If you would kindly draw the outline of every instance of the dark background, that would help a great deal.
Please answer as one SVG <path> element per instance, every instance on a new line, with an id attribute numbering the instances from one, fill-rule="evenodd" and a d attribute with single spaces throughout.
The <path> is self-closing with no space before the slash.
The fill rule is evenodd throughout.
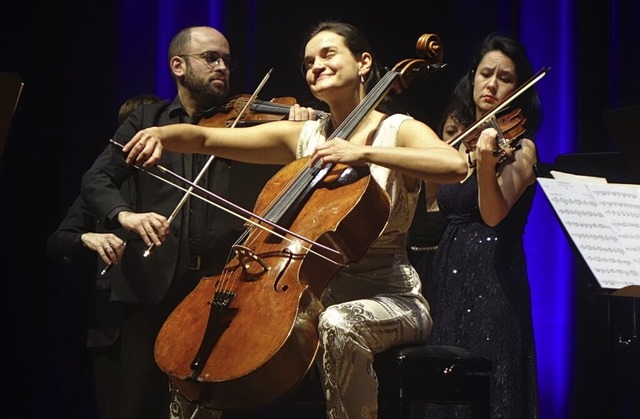
<path id="1" fill-rule="evenodd" d="M 210 24 L 208 1 L 176 2 L 173 19 L 169 23 L 154 0 L 108 2 L 70 0 L 36 5 L 26 1 L 6 0 L 0 4 L 0 72 L 18 72 L 25 84 L 0 161 L 0 316 L 3 338 L 0 348 L 0 372 L 2 417 L 93 418 L 91 388 L 84 365 L 83 324 L 87 309 L 86 284 L 71 270 L 52 266 L 45 257 L 45 242 L 79 191 L 80 179 L 116 128 L 117 109 L 124 100 L 141 93 L 157 93 L 172 99 L 175 91 L 162 88 L 162 79 L 169 80 L 165 56 L 169 38 L 184 26 Z M 380 61 L 390 67 L 404 58 L 415 58 L 415 44 L 421 33 L 438 33 L 445 48 L 446 70 L 428 80 L 417 80 L 396 99 L 405 111 L 435 127 L 452 87 L 466 69 L 472 53 L 485 35 L 496 30 L 529 41 L 535 68 L 552 66 L 546 86 L 540 88 L 546 118 L 538 141 L 543 159 L 553 161 L 559 152 L 609 152 L 617 149 L 602 125 L 602 113 L 608 109 L 640 104 L 640 6 L 637 1 L 540 2 L 531 16 L 531 1 L 396 1 L 376 7 L 369 1 L 220 1 L 216 8 L 223 17 L 224 31 L 241 66 L 232 76 L 233 93 L 251 93 L 270 67 L 275 72 L 259 96 L 263 99 L 293 95 L 302 104 L 313 104 L 298 68 L 301 40 L 306 29 L 320 18 L 337 18 L 355 24 L 367 34 Z M 571 345 L 557 349 L 568 353 L 570 377 L 560 401 L 554 398 L 557 383 L 541 380 L 542 418 L 633 417 L 627 400 L 618 401 L 611 393 L 621 381 L 612 376 L 612 368 L 625 369 L 625 365 L 612 366 L 601 313 L 606 307 L 586 278 L 590 275 L 579 267 L 563 277 L 572 292 L 567 301 L 569 317 L 536 322 L 545 326 L 570 322 Z M 540 351 L 554 344 L 538 341 Z"/>

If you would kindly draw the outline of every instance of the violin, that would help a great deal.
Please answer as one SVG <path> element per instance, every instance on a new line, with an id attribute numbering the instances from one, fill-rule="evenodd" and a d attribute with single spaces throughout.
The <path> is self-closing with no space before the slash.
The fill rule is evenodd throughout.
<path id="1" fill-rule="evenodd" d="M 505 110 L 510 103 L 545 76 L 549 69 L 548 67 L 544 67 L 522 84 L 519 88 L 515 90 L 508 96 L 497 106 L 483 117 L 474 123 L 458 136 L 447 142 L 450 145 L 454 146 L 461 142 L 464 143 L 468 153 L 475 150 L 478 139 L 481 133 L 485 128 L 492 127 L 498 132 L 497 141 L 498 150 L 495 151 L 495 155 L 500 157 L 495 169 L 497 170 L 504 164 L 514 160 L 514 152 L 519 148 L 519 142 L 526 130 L 525 125 L 526 119 L 522 113 L 521 109 L 516 108 L 504 115 Z M 473 168 L 476 164 L 472 162 L 469 154 L 469 166 Z M 502 116 L 495 118 L 501 112 Z"/>
<path id="2" fill-rule="evenodd" d="M 258 408 L 278 399 L 300 382 L 312 366 L 319 347 L 318 318 L 323 309 L 320 297 L 333 276 L 345 265 L 360 260 L 383 231 L 389 215 L 390 201 L 388 194 L 370 175 L 368 166 L 349 166 L 342 164 L 317 162 L 311 166 L 309 156 L 288 163 L 266 183 L 255 205 L 256 221 L 232 249 L 232 257 L 220 275 L 204 278 L 167 318 L 157 337 L 154 350 L 156 363 L 186 398 L 197 404 L 220 410 L 241 410 Z M 441 68 L 442 50 L 436 35 L 424 34 L 416 45 L 425 45 L 424 58 L 403 60 L 387 72 L 328 139 L 349 138 L 357 127 L 392 89 L 399 93 L 415 77 L 429 75 Z"/>
<path id="3" fill-rule="evenodd" d="M 292 105 L 296 104 L 296 99 L 292 97 L 284 97 L 274 98 L 269 101 L 257 100 L 259 99 L 251 100 L 251 95 L 246 94 L 242 94 L 233 97 L 224 105 L 213 109 L 214 113 L 209 117 L 206 117 L 201 120 L 199 125 L 211 127 L 230 127 L 235 123 L 235 127 L 243 127 L 285 119 L 289 115 L 289 111 Z M 326 115 L 325 111 L 316 110 L 317 117 L 320 118 Z M 247 102 L 251 102 L 244 112 L 240 114 L 246 106 Z"/>
<path id="4" fill-rule="evenodd" d="M 288 116 L 290 108 L 297 100 L 292 97 L 275 98 L 270 101 L 263 101 L 256 99 L 257 95 L 270 76 L 271 69 L 265 76 L 253 95 L 245 94 L 234 96 L 225 105 L 213 108 L 206 112 L 204 117 L 199 121 L 198 125 L 209 127 L 222 127 L 227 128 L 244 127 L 262 123 L 281 120 Z M 194 188 L 191 186 L 168 218 L 169 224 L 173 221 L 187 200 Z M 204 176 L 215 156 L 210 156 L 205 165 L 194 181 L 195 184 Z M 150 244 L 144 254 L 144 258 L 149 255 L 155 245 Z M 323 111 L 315 110 L 318 118 L 327 115 Z M 109 264 L 101 274 L 105 274 L 110 267 Z"/>
<path id="5" fill-rule="evenodd" d="M 478 139 L 482 131 L 487 128 L 494 128 L 497 132 L 496 140 L 498 148 L 494 153 L 495 156 L 500 156 L 497 164 L 498 166 L 513 161 L 515 151 L 521 148 L 519 141 L 527 131 L 525 126 L 526 118 L 520 108 L 516 108 L 497 117 L 493 116 L 478 126 L 471 132 L 467 134 L 463 133 L 457 137 L 449 141 L 449 144 L 456 142 L 458 138 L 463 136 L 462 141 L 468 154 L 475 151 Z M 470 167 L 474 167 L 476 162 L 472 162 L 470 156 L 468 158 Z"/>

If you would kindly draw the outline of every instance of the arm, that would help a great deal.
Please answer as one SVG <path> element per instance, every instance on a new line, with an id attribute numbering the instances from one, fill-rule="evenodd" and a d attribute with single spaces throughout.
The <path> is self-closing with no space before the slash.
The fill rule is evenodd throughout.
<path id="1" fill-rule="evenodd" d="M 139 132 L 123 148 L 124 153 L 129 153 L 126 160 L 127 164 L 137 164 L 147 168 L 158 163 L 164 149 L 177 152 L 186 153 L 212 154 L 216 156 L 248 163 L 275 164 L 285 164 L 295 159 L 295 152 L 302 124 L 294 121 L 277 121 L 251 127 L 236 129 L 204 127 L 186 124 L 176 124 L 145 129 Z"/>
<path id="2" fill-rule="evenodd" d="M 116 264 L 121 258 L 124 248 L 124 240 L 112 233 L 94 233 L 96 226 L 95 219 L 87 209 L 82 199 L 79 196 L 69 208 L 66 215 L 55 232 L 51 234 L 47 240 L 47 254 L 50 259 L 57 262 L 64 262 L 79 263 L 83 260 L 88 260 L 95 257 L 93 252 L 97 253 L 106 264 Z"/>
<path id="3" fill-rule="evenodd" d="M 109 144 L 82 178 L 81 194 L 90 212 L 95 213 L 98 221 L 106 229 L 114 229 L 121 226 L 140 235 L 147 246 L 152 244 L 159 245 L 165 240 L 168 227 L 166 217 L 151 211 L 138 213 L 134 212 L 128 200 L 123 197 L 120 188 L 125 181 L 134 181 L 134 175 L 137 169 L 127 165 L 120 149 Z M 142 118 L 137 110 L 118 130 L 114 136 L 116 141 L 122 142 L 135 134 Z"/>
<path id="4" fill-rule="evenodd" d="M 435 133 L 426 125 L 414 119 L 408 119 L 402 123 L 398 132 L 397 147 L 371 147 L 336 139 L 321 145 L 317 148 L 313 156 L 313 161 L 320 159 L 326 162 L 339 162 L 349 164 L 360 164 L 369 163 L 387 167 L 405 174 L 407 185 L 413 184 L 412 179 L 423 179 L 439 183 L 450 183 L 462 180 L 466 173 L 466 162 L 455 149 L 439 139 Z"/>
<path id="5" fill-rule="evenodd" d="M 83 246 L 97 253 L 106 265 L 115 265 L 120 261 L 124 252 L 125 244 L 124 240 L 112 233 L 102 233 L 86 232 L 79 236 Z"/>
<path id="6" fill-rule="evenodd" d="M 500 157 L 492 155 L 496 147 L 496 131 L 492 129 L 483 130 L 476 147 L 478 187 L 478 201 L 480 212 L 484 222 L 490 226 L 494 226 L 503 220 L 528 186 L 535 182 L 535 175 L 533 167 L 536 161 L 536 151 L 535 144 L 529 139 L 519 140 L 522 148 L 514 153 L 515 160 L 505 165 L 497 175 L 495 167 Z"/>

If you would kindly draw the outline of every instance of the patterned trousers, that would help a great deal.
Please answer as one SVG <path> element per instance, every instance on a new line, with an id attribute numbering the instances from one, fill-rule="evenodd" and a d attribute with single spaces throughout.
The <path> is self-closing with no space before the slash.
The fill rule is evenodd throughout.
<path id="1" fill-rule="evenodd" d="M 329 306 L 320 316 L 319 325 L 321 349 L 318 359 L 318 365 L 322 378 L 327 406 L 327 419 L 358 418 L 377 418 L 378 402 L 378 382 L 373 366 L 374 354 L 398 345 L 425 342 L 428 336 L 432 325 L 428 304 L 421 296 L 389 294 Z"/>

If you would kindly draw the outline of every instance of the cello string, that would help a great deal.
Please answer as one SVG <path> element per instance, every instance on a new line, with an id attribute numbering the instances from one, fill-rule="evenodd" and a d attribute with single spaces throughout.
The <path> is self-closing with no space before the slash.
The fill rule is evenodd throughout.
<path id="1" fill-rule="evenodd" d="M 314 186 L 314 179 L 316 184 L 327 175 L 327 173 L 335 167 L 335 163 L 331 163 L 324 165 L 319 160 L 313 165 L 305 165 L 291 180 L 283 191 L 273 202 L 272 206 L 265 213 L 265 217 L 273 221 L 280 219 L 302 195 L 304 191 Z M 376 84 L 360 103 L 356 106 L 335 131 L 328 137 L 327 141 L 337 137 L 343 138 L 347 139 L 368 113 L 372 111 L 391 88 L 392 83 L 396 80 L 400 73 L 394 70 L 390 70 Z"/>
<path id="2" fill-rule="evenodd" d="M 268 212 L 266 216 L 272 219 L 281 217 L 301 195 L 306 189 L 312 186 L 312 181 L 316 180 L 316 182 L 323 178 L 335 165 L 333 162 L 325 165 L 318 160 L 313 166 L 307 165 L 293 177 L 287 188 L 278 201 L 274 203 L 272 209 Z M 390 88 L 392 83 L 400 73 L 392 70 L 385 74 L 358 105 L 351 112 L 341 124 L 333 132 L 326 141 L 338 137 L 346 139 L 352 134 L 355 129 L 364 118 L 382 99 L 384 95 Z"/>
<path id="3" fill-rule="evenodd" d="M 279 195 L 272 205 L 272 207 L 265 213 L 265 217 L 273 220 L 278 219 L 286 213 L 294 202 L 298 200 L 306 189 L 313 186 L 312 182 L 316 179 L 316 182 L 325 177 L 327 173 L 335 167 L 335 163 L 330 163 L 323 166 L 323 162 L 317 161 L 313 166 L 307 165 L 300 170 L 283 189 L 283 193 Z M 392 84 L 400 74 L 395 69 L 389 71 L 382 77 L 365 97 L 350 113 L 340 125 L 333 132 L 326 141 L 338 137 L 346 139 L 350 136 L 367 114 L 373 110 L 380 102 L 391 88 Z"/>

